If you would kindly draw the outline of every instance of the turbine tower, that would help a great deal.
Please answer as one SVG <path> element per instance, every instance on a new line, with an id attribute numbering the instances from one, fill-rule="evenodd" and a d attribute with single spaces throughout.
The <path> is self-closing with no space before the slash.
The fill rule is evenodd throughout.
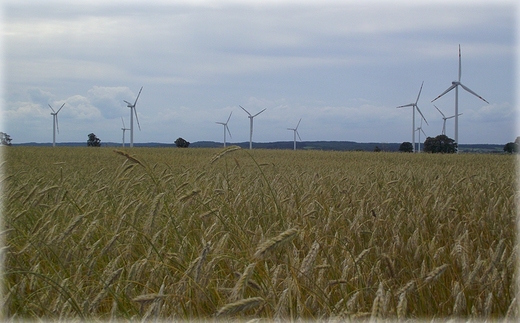
<path id="1" fill-rule="evenodd" d="M 443 123 L 442 135 L 446 135 L 445 126 L 446 128 L 446 120 L 449 119 L 454 118 L 455 116 L 455 115 L 448 117 L 447 117 L 443 114 L 441 110 L 434 105 L 434 106 L 439 112 L 442 115 Z M 460 113 L 459 116 L 463 114 L 461 113 Z"/>
<path id="2" fill-rule="evenodd" d="M 139 97 L 143 88 L 142 86 L 133 104 L 125 100 L 122 100 L 128 105 L 126 106 L 130 108 L 130 147 L 133 147 L 133 132 L 134 134 L 133 125 L 133 116 L 135 113 L 135 115 L 139 129 L 141 131 L 136 110 L 136 104 Z"/>
<path id="3" fill-rule="evenodd" d="M 265 108 L 256 114 L 255 115 L 251 115 L 248 111 L 241 106 L 239 105 L 248 115 L 248 117 L 250 120 L 250 134 L 249 149 L 252 149 L 252 144 L 253 126 L 253 118 L 260 114 L 261 113 L 267 109 Z"/>
<path id="4" fill-rule="evenodd" d="M 458 137 L 458 115 L 459 117 L 458 108 L 458 86 L 460 85 L 463 89 L 479 98 L 480 99 L 489 104 L 489 102 L 471 90 L 460 82 L 461 80 L 461 54 L 460 43 L 459 46 L 459 62 L 458 77 L 458 81 L 453 81 L 451 86 L 445 91 L 437 97 L 430 102 L 433 102 L 444 95 L 453 89 L 455 89 L 455 143 L 459 144 Z M 458 148 L 457 151 L 458 153 Z"/>
<path id="5" fill-rule="evenodd" d="M 122 117 L 121 118 L 123 126 L 124 127 L 120 129 L 123 131 L 122 142 L 122 147 L 125 147 L 125 132 L 126 130 L 130 130 L 130 129 L 125 127 L 124 121 Z"/>
<path id="6" fill-rule="evenodd" d="M 53 147 L 55 147 L 56 137 L 56 130 L 57 130 L 59 134 L 58 114 L 63 107 L 64 107 L 65 103 L 63 103 L 61 107 L 56 111 L 53 108 L 50 104 L 48 104 L 52 111 L 54 111 L 50 114 L 53 116 Z"/>
<path id="7" fill-rule="evenodd" d="M 415 108 L 419 112 L 422 118 L 428 125 L 428 123 L 424 116 L 420 110 L 417 104 L 421 93 L 424 82 L 425 81 L 423 81 L 415 103 L 405 104 L 407 105 L 398 106 L 397 108 L 409 107 L 410 105 L 412 108 L 412 138 L 413 152 L 415 152 L 415 130 L 416 132 L 415 125 Z"/>
<path id="8" fill-rule="evenodd" d="M 224 126 L 224 148 L 226 148 L 226 129 L 229 134 L 231 139 L 231 134 L 229 129 L 228 127 L 228 123 L 232 114 L 232 112 L 231 112 L 226 122 L 217 122 L 215 123 L 220 124 Z"/>
<path id="9" fill-rule="evenodd" d="M 421 149 L 420 150 L 421 144 L 421 131 L 425 136 L 426 138 L 426 135 L 422 128 L 422 118 L 421 121 L 420 127 L 419 127 L 415 130 L 419 133 L 418 148 L 418 153 L 420 153 Z"/>
<path id="10" fill-rule="evenodd" d="M 298 135 L 298 137 L 300 140 L 301 142 L 301 138 L 297 130 L 299 125 L 301 121 L 301 117 L 296 127 L 294 128 L 287 128 L 287 130 L 292 130 L 294 133 L 294 150 L 296 150 L 296 135 Z"/>

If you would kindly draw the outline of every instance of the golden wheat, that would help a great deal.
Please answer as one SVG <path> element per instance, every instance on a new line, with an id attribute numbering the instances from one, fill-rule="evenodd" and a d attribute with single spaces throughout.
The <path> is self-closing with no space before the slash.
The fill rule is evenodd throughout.
<path id="1" fill-rule="evenodd" d="M 514 161 L 509 155 L 447 155 L 304 151 L 289 154 L 285 151 L 194 149 L 135 149 L 115 154 L 112 149 L 11 147 L 7 159 L 2 194 L 5 226 L 2 230 L 4 269 L 4 315 L 5 319 L 74 321 L 81 320 L 193 320 L 209 318 L 222 311 L 218 318 L 233 314 L 248 319 L 315 320 L 430 318 L 446 319 L 456 314 L 461 319 L 514 320 L 517 316 L 515 271 L 518 249 L 515 245 L 515 208 Z"/>

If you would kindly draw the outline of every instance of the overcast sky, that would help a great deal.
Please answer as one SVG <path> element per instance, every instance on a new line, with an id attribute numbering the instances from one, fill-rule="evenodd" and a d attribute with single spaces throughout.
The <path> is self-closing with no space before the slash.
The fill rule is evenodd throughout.
<path id="1" fill-rule="evenodd" d="M 134 101 L 139 89 L 144 87 L 136 106 L 141 129 L 135 123 L 134 143 L 153 142 L 172 143 L 178 136 L 190 141 L 223 141 L 223 126 L 214 122 L 225 122 L 231 112 L 229 142 L 249 141 L 249 120 L 239 104 L 253 114 L 267 108 L 254 119 L 253 142 L 292 141 L 292 128 L 302 119 L 298 130 L 303 141 L 330 140 L 366 142 L 412 142 L 412 108 L 395 108 L 415 101 L 422 81 L 424 85 L 418 104 L 429 125 L 423 124 L 424 133 L 433 137 L 441 134 L 443 121 L 434 104 L 448 116 L 454 115 L 455 90 L 430 103 L 457 79 L 459 43 L 462 55 L 462 83 L 486 99 L 489 105 L 461 88 L 459 98 L 459 143 L 506 144 L 519 136 L 516 99 L 518 8 L 514 1 L 422 1 L 417 3 L 388 1 L 147 1 L 73 1 L 35 1 L 6 0 L 2 6 L 3 84 L 1 130 L 12 136 L 13 143 L 52 142 L 52 118 L 48 104 L 56 108 L 66 103 L 59 115 L 57 142 L 85 141 L 92 131 L 104 142 L 122 142 L 122 116 L 128 129 L 130 122 L 130 110 L 122 100 Z M 454 119 L 447 121 L 447 135 L 454 139 Z M 130 141 L 128 130 L 124 141 Z"/>

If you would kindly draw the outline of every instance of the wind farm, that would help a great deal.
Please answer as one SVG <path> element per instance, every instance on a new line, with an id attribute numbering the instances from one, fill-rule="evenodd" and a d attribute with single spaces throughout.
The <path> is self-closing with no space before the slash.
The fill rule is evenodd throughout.
<path id="1" fill-rule="evenodd" d="M 458 92 L 459 94 L 458 86 L 462 87 L 466 91 L 472 94 L 488 104 L 490 103 L 479 95 L 461 83 L 461 73 L 462 75 L 461 66 L 461 48 L 459 43 L 458 67 L 458 81 L 453 81 L 451 86 L 438 96 L 431 101 L 432 103 L 447 93 L 454 89 L 455 89 L 455 134 L 454 133 L 455 139 L 455 143 L 459 143 L 459 135 L 458 137 L 459 131 L 458 123 L 459 111 L 459 107 Z"/>
<path id="2" fill-rule="evenodd" d="M 229 135 L 231 139 L 231 133 L 229 129 L 228 124 L 232 114 L 232 112 L 230 112 L 229 116 L 226 122 L 217 122 L 215 123 L 223 125 L 224 129 L 223 130 L 223 147 L 226 148 L 226 130 L 229 134 Z"/>
<path id="3" fill-rule="evenodd" d="M 125 134 L 126 130 L 130 130 L 130 128 L 126 128 L 126 127 L 122 116 L 121 119 L 123 127 L 121 128 L 122 132 L 122 147 L 125 147 Z"/>
<path id="4" fill-rule="evenodd" d="M 248 117 L 250 121 L 250 128 L 249 145 L 249 149 L 252 149 L 253 145 L 252 147 L 253 141 L 252 142 L 253 135 L 253 119 L 260 114 L 266 110 L 266 108 L 265 108 L 256 114 L 255 115 L 251 115 L 246 109 L 241 106 L 240 106 L 248 115 Z"/>
<path id="5" fill-rule="evenodd" d="M 136 105 L 140 95 L 143 88 L 144 87 L 141 87 L 137 96 L 133 104 L 125 100 L 124 101 L 127 105 L 128 108 L 130 108 L 130 147 L 133 147 L 134 143 L 134 128 L 133 117 L 135 113 L 135 115 L 139 130 L 141 130 L 137 113 L 136 109 Z"/>
<path id="6" fill-rule="evenodd" d="M 50 104 L 48 105 L 51 110 L 52 110 L 51 114 L 53 117 L 53 140 L 52 144 L 54 148 L 56 145 L 56 130 L 59 134 L 58 114 L 64 106 L 65 104 L 64 102 L 61 107 L 56 111 L 53 108 Z"/>
<path id="7" fill-rule="evenodd" d="M 293 131 L 294 135 L 294 150 L 296 150 L 296 137 L 297 135 L 301 142 L 301 138 L 297 130 L 300 124 L 301 120 L 301 117 L 300 120 L 299 119 L 298 123 L 295 128 L 287 128 L 287 130 L 289 130 Z"/>
<path id="8" fill-rule="evenodd" d="M 420 114 L 423 120 L 428 124 L 428 123 L 418 106 L 418 103 L 420 96 L 424 83 L 424 81 L 421 85 L 416 101 L 405 105 L 398 106 L 397 108 L 412 107 L 412 138 L 413 152 L 417 151 L 416 150 L 415 137 L 415 133 L 417 129 L 415 127 L 415 118 L 416 120 L 415 112 L 416 108 Z"/>
<path id="9" fill-rule="evenodd" d="M 428 113 L 430 118 L 438 119 L 431 111 L 437 110 L 441 117 L 442 121 L 442 130 L 441 135 L 447 135 L 447 120 L 451 119 L 455 119 L 454 130 L 455 142 L 460 147 L 458 143 L 459 138 L 459 122 L 458 117 L 464 114 L 459 111 L 458 86 L 466 91 L 476 96 L 484 102 L 490 104 L 487 100 L 470 89 L 465 85 L 461 83 L 462 68 L 461 47 L 459 43 L 458 48 L 459 59 L 458 62 L 458 77 L 456 81 L 453 81 L 451 86 L 431 101 L 432 103 L 439 99 L 455 88 L 455 114 L 447 116 L 434 103 L 431 107 L 419 108 L 419 101 L 423 93 L 424 81 L 422 81 L 419 91 L 414 101 L 408 104 L 397 106 L 398 109 L 411 107 L 412 112 L 411 129 L 412 133 L 411 137 L 412 151 L 417 153 L 421 152 L 421 142 L 420 132 L 424 132 L 421 127 L 416 127 L 417 120 L 416 109 L 419 114 L 420 120 L 430 125 L 424 111 Z M 134 147 L 135 122 L 141 132 L 140 122 L 136 108 L 141 96 L 143 87 L 142 85 L 132 101 L 122 100 L 130 111 L 130 127 L 127 129 L 122 118 L 120 119 L 123 125 L 122 132 L 122 147 L 127 146 L 126 137 L 126 131 L 130 131 L 130 137 L 129 148 Z M 252 114 L 242 106 L 238 105 L 247 115 L 249 122 L 249 149 L 253 149 L 253 145 L 254 119 L 268 109 L 260 105 L 254 104 L 255 107 L 260 107 L 259 112 Z M 232 137 L 228 124 L 230 120 L 232 113 L 231 111 L 226 122 L 215 122 L 223 126 L 223 138 L 222 145 L 224 148 L 228 146 L 228 142 Z M 48 104 L 52 111 L 53 121 L 53 136 L 52 145 L 56 147 L 56 133 L 59 133 L 58 118 L 58 114 L 64 106 L 61 106 L 56 112 L 50 104 Z M 292 149 L 296 150 L 296 139 L 301 137 L 298 131 L 299 121 L 295 128 L 285 128 L 293 131 L 293 142 Z M 269 116 L 272 119 L 280 118 L 275 113 L 281 109 L 274 109 Z M 268 128 L 268 134 L 272 134 L 276 132 L 269 121 L 269 125 L 264 128 Z M 149 119 L 154 118 L 153 115 L 147 113 L 146 118 Z M 259 136 L 265 136 L 267 132 L 263 131 Z M 225 109 L 234 108 L 233 104 Z M 419 137 L 419 143 L 415 139 Z M 344 126 L 347 132 L 348 127 Z M 71 110 L 76 110 L 72 106 Z M 348 122 L 347 118 L 344 122 Z"/>
<path id="10" fill-rule="evenodd" d="M 5 58 L 0 122 L 2 203 L 2 319 L 6 321 L 211 322 L 411 322 L 415 321 L 516 322 L 520 316 L 518 291 L 517 194 L 515 171 L 518 155 L 516 82 L 518 3 L 511 1 L 421 3 L 334 1 L 125 1 L 119 4 L 81 0 L 63 6 L 54 1 L 7 1 L 3 9 L 2 51 Z M 455 94 L 468 87 L 487 101 Z M 457 155 L 454 148 L 455 115 L 458 119 Z M 51 137 L 50 111 L 56 131 Z"/>
<path id="11" fill-rule="evenodd" d="M 416 131 L 418 134 L 418 151 L 416 152 L 420 153 L 421 151 L 421 132 L 423 133 L 425 137 L 427 136 L 422 127 L 422 122 L 423 118 L 422 120 L 421 118 L 420 125 L 416 130 Z"/>
<path id="12" fill-rule="evenodd" d="M 455 141 L 457 144 L 458 138 L 458 117 L 464 113 L 458 113 L 459 108 L 458 91 L 459 86 L 468 92 L 476 96 L 489 105 L 489 102 L 461 83 L 462 66 L 461 51 L 461 47 L 459 43 L 458 50 L 459 55 L 458 66 L 458 80 L 453 82 L 449 88 L 432 100 L 432 103 L 440 98 L 455 88 L 455 114 L 447 116 L 435 105 L 425 109 L 431 116 L 434 108 L 441 115 L 442 123 L 442 135 L 446 135 L 447 131 L 447 120 L 455 118 Z M 422 126 L 422 121 L 429 125 L 428 121 L 424 113 L 419 107 L 419 101 L 423 91 L 425 81 L 422 81 L 420 88 L 416 97 L 415 101 L 408 104 L 397 106 L 398 109 L 411 107 L 412 113 L 411 127 L 412 133 L 411 139 L 412 151 L 417 153 L 421 152 L 421 138 L 420 133 L 424 133 Z M 122 128 L 122 147 L 126 147 L 126 130 L 130 131 L 130 139 L 129 148 L 134 147 L 134 143 L 135 121 L 141 132 L 140 122 L 136 107 L 142 94 L 143 86 L 141 86 L 133 101 L 122 100 L 130 111 L 130 125 L 127 129 L 122 117 L 121 116 Z M 253 149 L 253 145 L 254 119 L 268 109 L 263 107 L 259 112 L 252 114 L 242 106 L 238 105 L 247 115 L 249 122 L 249 149 Z M 215 122 L 223 126 L 223 140 L 222 144 L 225 149 L 228 145 L 228 141 L 232 136 L 228 125 L 232 115 L 232 110 L 225 122 Z M 58 118 L 58 114 L 64 106 L 62 105 L 57 111 L 49 104 L 52 111 L 53 121 L 53 138 L 52 145 L 56 146 L 56 132 L 59 133 Z M 292 147 L 295 151 L 297 146 L 296 142 L 298 137 L 301 140 L 298 130 L 301 118 L 295 128 L 287 128 L 285 129 L 293 131 L 293 143 Z M 416 128 L 416 109 L 419 114 L 421 122 L 421 126 Z M 274 133 L 274 128 L 270 125 L 264 128 L 269 129 L 269 133 Z M 277 117 L 271 111 L 270 118 Z M 418 134 L 419 142 L 415 141 Z M 151 118 L 151 115 L 147 115 L 146 118 Z M 227 109 L 232 108 L 234 106 L 228 106 Z M 275 108 L 275 112 L 280 110 Z M 256 103 L 254 106 L 259 107 Z M 262 134 L 265 135 L 265 130 Z"/>
<path id="13" fill-rule="evenodd" d="M 442 116 L 443 121 L 443 125 L 441 134 L 444 135 L 446 135 L 446 120 L 450 119 L 455 117 L 455 115 L 454 115 L 447 117 L 444 114 L 438 107 L 434 105 L 434 106 L 437 110 Z M 459 116 L 463 114 L 461 113 L 460 113 Z"/>

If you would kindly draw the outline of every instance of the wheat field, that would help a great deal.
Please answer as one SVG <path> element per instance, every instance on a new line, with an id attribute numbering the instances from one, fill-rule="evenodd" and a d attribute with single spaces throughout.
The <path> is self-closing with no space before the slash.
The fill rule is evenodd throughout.
<path id="1" fill-rule="evenodd" d="M 139 148 L 115 150 L 108 148 L 61 148 L 10 147 L 3 150 L 2 198 L 3 204 L 2 252 L 3 264 L 2 319 L 87 320 L 252 320 L 318 320 L 322 321 L 412 319 L 512 320 L 518 316 L 516 293 L 517 275 L 515 157 L 503 155 L 444 155 L 356 152 L 245 150 L 232 146 L 225 149 L 183 149 Z"/>

